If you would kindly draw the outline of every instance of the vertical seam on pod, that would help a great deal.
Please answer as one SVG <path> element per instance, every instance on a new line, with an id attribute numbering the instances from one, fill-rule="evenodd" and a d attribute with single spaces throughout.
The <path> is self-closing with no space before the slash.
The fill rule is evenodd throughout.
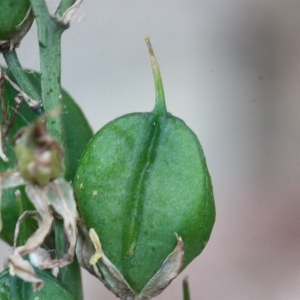
<path id="1" fill-rule="evenodd" d="M 127 213 L 129 220 L 129 227 L 124 229 L 125 235 L 123 235 L 123 250 L 122 250 L 124 262 L 123 267 L 123 274 L 128 272 L 131 260 L 134 255 L 134 253 L 139 237 L 142 222 L 145 203 L 143 201 L 147 184 L 147 180 L 150 172 L 149 172 L 156 158 L 156 152 L 159 141 L 161 129 L 160 122 L 160 117 L 154 114 L 153 116 L 149 121 L 148 126 L 152 126 L 149 133 L 141 150 L 134 170 L 133 177 L 130 183 L 130 189 L 132 189 L 132 196 L 134 199 L 134 206 L 129 208 L 128 209 Z"/>

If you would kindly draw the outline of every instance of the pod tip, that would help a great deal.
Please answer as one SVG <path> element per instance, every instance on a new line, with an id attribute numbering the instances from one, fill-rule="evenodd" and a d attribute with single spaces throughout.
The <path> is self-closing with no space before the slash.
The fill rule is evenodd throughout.
<path id="1" fill-rule="evenodd" d="M 160 73 L 159 66 L 154 53 L 150 40 L 150 37 L 147 33 L 144 38 L 147 45 L 149 51 L 152 69 L 155 83 L 156 95 L 156 102 L 154 110 L 155 111 L 159 113 L 166 113 L 166 107 L 164 93 L 161 75 Z"/>
<path id="2" fill-rule="evenodd" d="M 154 57 L 154 52 L 151 44 L 150 37 L 148 34 L 146 35 L 145 36 L 145 41 L 148 47 L 149 52 L 151 57 Z"/>

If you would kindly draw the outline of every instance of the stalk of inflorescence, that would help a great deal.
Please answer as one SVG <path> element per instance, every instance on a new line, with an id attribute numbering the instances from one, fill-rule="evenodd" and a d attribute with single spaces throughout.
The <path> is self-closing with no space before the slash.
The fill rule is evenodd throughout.
<path id="1" fill-rule="evenodd" d="M 34 13 L 38 30 L 38 39 L 40 55 L 41 87 L 41 96 L 44 110 L 46 115 L 51 115 L 48 119 L 46 125 L 51 136 L 59 141 L 63 149 L 66 149 L 64 125 L 62 111 L 61 76 L 61 37 L 64 30 L 68 28 L 68 22 L 64 22 L 63 17 L 65 13 L 75 1 L 69 0 L 62 0 L 54 16 L 50 15 L 44 0 L 30 0 Z M 77 260 L 71 264 L 60 269 L 60 281 L 71 290 L 78 300 L 83 299 L 82 294 L 80 270 Z M 56 246 L 56 253 L 58 257 L 65 252 L 65 242 L 61 224 L 55 224 Z M 67 168 L 68 165 L 68 159 L 65 155 L 64 163 Z"/>
<path id="2" fill-rule="evenodd" d="M 190 297 L 189 286 L 188 282 L 188 278 L 186 276 L 183 280 L 182 284 L 183 288 L 183 300 L 191 300 Z"/>
<path id="3" fill-rule="evenodd" d="M 38 30 L 38 39 L 40 55 L 41 87 L 41 94 L 45 113 L 57 112 L 47 121 L 47 127 L 52 137 L 58 140 L 65 150 L 65 142 L 63 121 L 62 114 L 61 80 L 61 36 L 66 27 L 57 21 L 54 17 L 49 14 L 45 0 L 31 0 L 31 4 L 34 12 Z"/>
<path id="4" fill-rule="evenodd" d="M 26 93 L 31 99 L 35 101 L 36 105 L 31 106 L 29 107 L 39 115 L 43 115 L 43 111 L 40 92 L 38 91 L 28 77 L 25 70 L 22 67 L 20 63 L 15 49 L 12 49 L 14 50 L 2 52 L 9 70 L 11 71 L 18 85 L 24 93 Z"/>

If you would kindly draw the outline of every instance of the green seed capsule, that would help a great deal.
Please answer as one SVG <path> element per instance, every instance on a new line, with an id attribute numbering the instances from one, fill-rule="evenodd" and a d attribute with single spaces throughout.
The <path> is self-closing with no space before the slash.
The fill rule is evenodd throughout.
<path id="1" fill-rule="evenodd" d="M 80 216 L 84 219 L 87 229 L 93 228 L 99 236 L 104 253 L 118 269 L 135 292 L 139 293 L 160 268 L 167 257 L 175 248 L 177 241 L 174 233 L 181 237 L 184 244 L 184 259 L 182 269 L 188 265 L 204 248 L 210 236 L 215 218 L 215 210 L 211 180 L 207 168 L 203 151 L 196 136 L 183 121 L 167 112 L 164 99 L 163 87 L 158 66 L 150 43 L 147 38 L 156 88 L 156 105 L 151 113 L 133 113 L 113 120 L 96 133 L 88 145 L 81 159 L 75 176 L 74 187 Z"/>
<path id="2" fill-rule="evenodd" d="M 0 3 L 0 51 L 5 51 L 16 47 L 27 32 L 30 28 L 34 19 L 33 15 L 30 8 L 30 0 L 2 0 Z"/>

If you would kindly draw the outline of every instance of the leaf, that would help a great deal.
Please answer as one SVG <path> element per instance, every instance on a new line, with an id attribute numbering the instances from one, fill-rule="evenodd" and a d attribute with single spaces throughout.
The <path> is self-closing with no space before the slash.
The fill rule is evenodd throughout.
<path id="1" fill-rule="evenodd" d="M 69 300 L 75 300 L 74 296 L 55 278 L 50 273 L 46 271 L 42 271 L 35 269 L 37 276 L 42 279 L 45 283 L 43 289 L 36 293 L 33 291 L 32 284 L 24 281 L 20 279 L 16 276 L 11 276 L 8 270 L 3 271 L 0 275 L 0 299 L 7 300 L 5 299 L 22 300 L 52 299 Z"/>
<path id="2" fill-rule="evenodd" d="M 64 118 L 66 133 L 67 154 L 69 159 L 69 165 L 67 168 L 66 180 L 72 180 L 74 176 L 78 163 L 80 157 L 85 147 L 92 135 L 92 131 L 86 119 L 81 110 L 68 93 L 63 90 L 62 93 L 62 99 L 64 106 Z M 12 246 L 15 225 L 19 216 L 19 211 L 17 205 L 16 206 L 15 188 L 11 189 L 6 189 L 3 191 L 1 208 L 4 227 L 0 234 L 0 238 Z M 15 154 L 11 142 L 13 137 L 21 127 L 26 126 L 37 118 L 38 116 L 28 108 L 27 103 L 22 103 L 18 113 L 17 113 L 15 122 L 12 126 L 8 141 L 7 152 L 6 152 L 9 158 L 8 164 L 0 159 L 0 171 L 2 172 L 15 166 Z M 4 94 L 5 98 L 8 102 L 8 110 L 11 116 L 14 114 L 14 97 L 18 94 L 8 83 L 4 90 Z M 27 237 L 33 234 L 37 227 L 36 222 L 33 218 L 29 217 L 23 222 L 27 232 Z M 28 75 L 38 89 L 40 88 L 40 75 L 37 73 L 32 71 L 28 71 Z M 23 188 L 21 188 L 22 198 L 25 205 L 24 210 L 33 210 L 34 208 L 28 199 L 26 194 Z M 8 72 L 11 79 L 13 79 L 12 75 Z"/>
<path id="3" fill-rule="evenodd" d="M 163 90 L 159 69 L 151 45 L 148 41 L 156 89 L 156 105 L 151 113 L 135 113 L 123 116 L 112 121 L 97 132 L 89 143 L 81 159 L 74 181 L 74 187 L 80 216 L 84 219 L 87 229 L 94 228 L 101 241 L 103 251 L 107 257 L 118 269 L 136 293 L 140 293 L 152 277 L 156 274 L 167 257 L 174 249 L 177 243 L 174 233 L 181 237 L 185 247 L 183 269 L 202 251 L 209 239 L 215 219 L 215 210 L 211 180 L 202 148 L 196 136 L 183 121 L 166 112 Z"/>
<path id="4" fill-rule="evenodd" d="M 9 245 L 13 245 L 14 233 L 15 226 L 19 217 L 21 214 L 19 212 L 15 194 L 16 188 L 9 189 L 3 189 L 2 194 L 1 213 L 3 224 L 3 228 L 0 234 L 0 238 L 9 244 Z M 24 229 L 28 238 L 32 234 L 37 228 L 37 224 L 35 219 L 31 217 L 27 217 L 22 223 L 21 225 Z M 23 186 L 18 188 L 21 192 L 24 205 L 23 211 L 30 211 L 35 209 L 32 204 L 28 199 Z"/>
<path id="5" fill-rule="evenodd" d="M 69 159 L 68 174 L 66 180 L 73 180 L 80 158 L 87 144 L 92 137 L 93 136 L 93 132 L 88 122 L 80 108 L 67 92 L 63 90 L 62 94 L 63 98 L 64 112 L 64 122 L 66 135 L 67 153 Z"/>

